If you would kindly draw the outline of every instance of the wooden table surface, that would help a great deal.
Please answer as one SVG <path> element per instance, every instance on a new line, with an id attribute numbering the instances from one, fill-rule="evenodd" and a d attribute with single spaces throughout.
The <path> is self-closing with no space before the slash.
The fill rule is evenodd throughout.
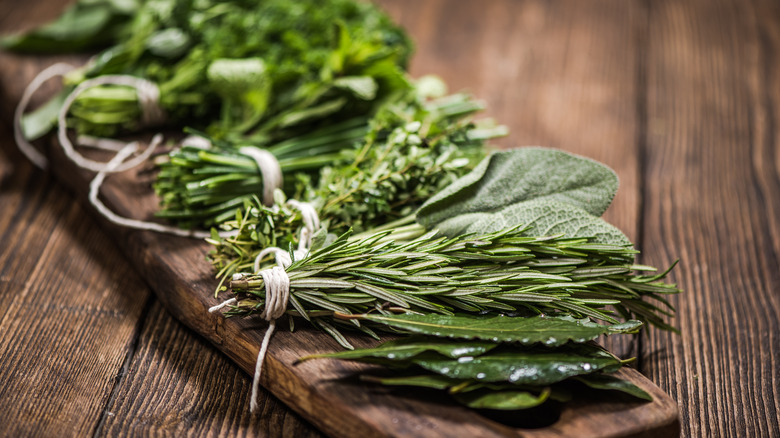
<path id="1" fill-rule="evenodd" d="M 380 3 L 409 30 L 418 47 L 412 66 L 413 75 L 437 73 L 455 90 L 467 89 L 488 103 L 487 112 L 512 130 L 501 146 L 546 145 L 589 156 L 613 167 L 621 179 L 620 192 L 605 218 L 625 231 L 642 252 L 639 262 L 661 266 L 681 260 L 672 277 L 686 291 L 673 299 L 680 336 L 651 329 L 632 342 L 614 342 L 609 346 L 621 354 L 637 355 L 636 367 L 678 402 L 683 436 L 780 436 L 780 89 L 780 3 L 761 1 L 519 0 L 385 0 Z M 202 339 L 171 317 L 93 218 L 92 212 L 48 174 L 33 168 L 15 149 L 10 128 L 10 111 L 21 93 L 3 66 L 9 55 L 0 56 L 0 323 L 0 436 L 63 436 L 156 434 L 183 435 L 321 436 L 318 431 L 268 393 L 262 393 L 260 414 L 249 414 L 250 377 Z M 7 33 L 55 17 L 65 1 L 0 2 L 0 32 Z"/>

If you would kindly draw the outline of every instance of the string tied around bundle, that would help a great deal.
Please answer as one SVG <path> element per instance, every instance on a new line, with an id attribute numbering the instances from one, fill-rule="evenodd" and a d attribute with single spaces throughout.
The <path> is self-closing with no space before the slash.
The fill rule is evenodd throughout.
<path id="1" fill-rule="evenodd" d="M 288 252 L 278 247 L 269 247 L 262 250 L 255 259 L 253 268 L 255 273 L 263 278 L 265 289 L 265 306 L 260 316 L 268 322 L 269 326 L 265 332 L 257 358 L 253 379 L 250 406 L 250 411 L 255 412 L 258 406 L 257 399 L 259 388 L 260 377 L 270 341 L 276 327 L 276 320 L 283 315 L 286 311 L 290 295 L 290 281 L 286 270 L 294 261 L 303 259 L 308 255 L 311 243 L 311 236 L 320 228 L 320 221 L 315 209 L 311 204 L 295 200 L 291 200 L 286 203 L 300 211 L 304 225 L 301 231 L 298 250 L 293 251 L 293 259 Z M 238 299 L 231 298 L 208 309 L 209 313 L 214 313 L 228 306 L 238 305 Z M 274 254 L 277 266 L 267 269 L 260 270 L 260 263 L 268 254 Z M 248 275 L 243 273 L 237 273 L 232 276 L 232 281 L 238 281 L 243 279 Z"/>
<path id="2" fill-rule="evenodd" d="M 257 167 L 261 174 L 263 183 L 263 192 L 262 201 L 265 206 L 272 206 L 274 203 L 274 191 L 282 187 L 283 183 L 283 173 L 279 162 L 273 154 L 264 149 L 252 146 L 244 146 L 239 149 L 240 153 L 253 159 Z"/>
<path id="3" fill-rule="evenodd" d="M 70 108 L 79 96 L 88 89 L 103 85 L 114 85 L 131 87 L 135 89 L 137 94 L 141 113 L 141 123 L 147 126 L 161 123 L 165 118 L 164 110 L 159 106 L 159 88 L 152 82 L 142 78 L 125 75 L 106 75 L 89 79 L 82 82 L 67 96 L 58 114 L 57 123 L 57 136 L 60 144 L 64 151 L 66 156 L 80 167 L 97 172 L 121 172 L 131 169 L 148 160 L 154 151 L 153 142 L 140 154 L 135 157 L 109 169 L 108 163 L 88 159 L 76 151 L 67 134 L 67 118 Z"/>
<path id="4" fill-rule="evenodd" d="M 98 212 L 109 221 L 122 227 L 200 239 L 209 237 L 211 233 L 200 230 L 186 230 L 153 222 L 133 219 L 121 216 L 110 210 L 99 198 L 100 188 L 108 174 L 129 170 L 147 161 L 164 139 L 161 134 L 156 134 L 143 152 L 130 159 L 139 150 L 139 142 L 126 143 L 119 140 L 81 135 L 76 139 L 79 145 L 117 153 L 107 162 L 100 162 L 86 158 L 76 151 L 67 134 L 67 116 L 71 107 L 80 94 L 91 88 L 103 85 L 114 85 L 130 87 L 136 89 L 141 117 L 140 123 L 144 126 L 152 126 L 164 122 L 166 118 L 165 112 L 160 105 L 160 91 L 156 84 L 143 78 L 125 75 L 107 75 L 85 80 L 77 86 L 67 95 L 57 116 L 57 136 L 65 155 L 79 167 L 97 172 L 90 184 L 88 199 Z M 47 158 L 28 141 L 23 132 L 22 119 L 33 95 L 49 80 L 58 76 L 64 76 L 75 68 L 71 65 L 60 62 L 41 71 L 26 88 L 14 113 L 14 134 L 16 143 L 20 150 L 33 164 L 42 169 L 46 169 L 49 165 Z M 226 237 L 236 235 L 237 231 L 220 231 L 219 236 Z M 207 145 L 199 144 L 206 148 L 210 146 L 206 140 Z"/>

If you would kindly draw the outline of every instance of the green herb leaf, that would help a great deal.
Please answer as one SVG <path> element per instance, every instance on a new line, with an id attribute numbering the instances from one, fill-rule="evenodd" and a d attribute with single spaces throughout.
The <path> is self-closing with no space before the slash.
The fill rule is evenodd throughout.
<path id="1" fill-rule="evenodd" d="M 498 344 L 487 342 L 455 342 L 427 337 L 406 337 L 386 342 L 374 348 L 337 352 L 306 357 L 301 361 L 316 358 L 330 358 L 348 360 L 370 358 L 370 357 L 400 361 L 407 360 L 426 352 L 434 352 L 446 357 L 455 359 L 467 356 L 479 356 L 495 348 Z"/>
<path id="2" fill-rule="evenodd" d="M 631 242 L 620 230 L 602 219 L 592 215 L 584 210 L 570 204 L 547 199 L 537 199 L 514 204 L 495 212 L 485 213 L 471 213 L 459 215 L 445 220 L 434 226 L 447 235 L 452 235 L 493 232 L 520 224 L 528 226 L 526 234 L 537 236 L 565 235 L 567 237 L 593 237 L 592 242 L 623 246 L 630 246 Z"/>
<path id="3" fill-rule="evenodd" d="M 420 387 L 444 390 L 462 383 L 461 380 L 435 374 L 426 374 L 423 375 L 388 377 L 360 376 L 362 380 L 389 386 L 407 386 Z"/>
<path id="4" fill-rule="evenodd" d="M 457 180 L 427 201 L 417 212 L 417 221 L 429 229 L 438 228 L 447 235 L 458 235 L 472 221 L 478 218 L 475 214 L 495 213 L 532 200 L 567 204 L 577 207 L 594 216 L 600 216 L 610 204 L 617 190 L 618 182 L 616 174 L 609 168 L 592 160 L 557 150 L 541 148 L 522 148 L 495 153 L 484 160 L 470 173 Z M 443 230 L 441 223 L 448 221 L 448 227 Z M 457 220 L 458 216 L 466 216 L 465 220 Z"/>
<path id="5" fill-rule="evenodd" d="M 378 90 L 378 85 L 372 77 L 368 76 L 352 76 L 348 77 L 344 77 L 334 80 L 334 86 L 343 89 L 350 91 L 354 96 L 364 100 L 370 100 L 375 98 Z"/>
<path id="6" fill-rule="evenodd" d="M 53 98 L 35 110 L 23 116 L 22 121 L 22 131 L 25 139 L 32 141 L 40 138 L 53 129 L 56 124 L 57 116 L 68 94 L 66 91 L 62 91 Z"/>
<path id="7" fill-rule="evenodd" d="M 69 7 L 58 19 L 26 34 L 3 37 L 0 41 L 0 46 L 6 49 L 25 52 L 44 53 L 55 53 L 67 51 L 73 52 L 105 45 L 117 34 L 124 21 L 131 17 L 138 4 L 136 0 L 129 0 L 125 2 L 111 1 L 87 1 L 78 2 Z"/>
<path id="8" fill-rule="evenodd" d="M 516 342 L 526 345 L 540 343 L 550 346 L 559 346 L 571 341 L 581 343 L 594 339 L 603 334 L 635 333 L 643 326 L 641 322 L 633 320 L 623 324 L 610 326 L 597 324 L 585 319 L 576 319 L 570 316 L 554 317 L 537 316 L 533 317 L 511 317 L 507 316 L 473 317 L 462 315 L 446 315 L 430 314 L 424 315 L 403 314 L 394 316 L 366 315 L 365 319 L 387 325 L 397 329 L 434 336 L 464 339 L 480 339 L 495 342 Z"/>
<path id="9" fill-rule="evenodd" d="M 581 382 L 591 388 L 602 390 L 608 390 L 619 391 L 637 398 L 650 401 L 652 400 L 652 396 L 631 382 L 614 376 L 602 374 L 593 374 L 591 375 L 577 377 L 576 380 Z"/>
<path id="10" fill-rule="evenodd" d="M 589 374 L 599 371 L 616 372 L 622 365 L 618 359 L 596 346 L 585 344 L 577 344 L 551 349 L 542 349 L 538 348 L 523 350 L 517 348 L 496 350 L 480 356 L 472 357 L 466 356 L 454 360 L 431 354 L 421 355 L 410 360 L 415 364 L 427 370 L 452 378 L 485 382 L 506 382 L 522 385 L 549 385 L 571 377 Z"/>
<path id="11" fill-rule="evenodd" d="M 526 409 L 538 406 L 545 402 L 550 395 L 551 391 L 549 388 L 545 388 L 541 392 L 537 393 L 521 390 L 503 390 L 497 391 L 489 389 L 483 389 L 466 392 L 459 392 L 452 395 L 459 402 L 473 409 L 519 410 Z"/>

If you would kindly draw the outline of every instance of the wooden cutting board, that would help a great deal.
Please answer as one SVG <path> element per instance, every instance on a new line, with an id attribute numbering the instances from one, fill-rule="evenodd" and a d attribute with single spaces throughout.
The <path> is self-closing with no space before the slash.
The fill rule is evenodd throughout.
<path id="1" fill-rule="evenodd" d="M 273 337 L 264 367 L 262 385 L 328 435 L 340 437 L 392 436 L 452 437 L 457 436 L 502 437 L 545 437 L 576 436 L 581 437 L 676 436 L 679 432 L 676 403 L 651 382 L 634 370 L 625 368 L 619 374 L 635 383 L 653 396 L 653 402 L 638 402 L 604 394 L 595 399 L 579 397 L 556 412 L 543 413 L 558 419 L 540 427 L 517 427 L 493 420 L 451 402 L 436 393 L 371 387 L 342 379 L 361 369 L 363 365 L 327 360 L 311 361 L 298 365 L 292 363 L 302 356 L 341 349 L 328 335 L 313 329 L 302 327 L 292 333 L 280 328 Z M 209 314 L 206 309 L 222 301 L 214 297 L 216 281 L 205 256 L 209 249 L 205 242 L 119 228 L 103 220 L 105 226 L 172 315 L 214 344 L 244 370 L 251 374 L 266 325 L 261 320 L 227 319 L 218 314 Z M 154 175 L 147 168 L 133 170 L 109 177 L 103 187 L 102 198 L 108 206 L 121 215 L 141 219 L 151 218 L 158 201 L 149 187 Z M 7 115 L 19 92 L 48 61 L 35 58 L 3 55 L 5 73 L 1 77 L 4 111 Z M 94 174 L 76 168 L 62 153 L 55 143 L 50 142 L 48 147 L 54 173 L 82 199 L 86 199 L 87 187 Z M 351 337 L 350 341 L 358 348 L 373 345 L 362 337 Z M 540 419 L 535 413 L 535 418 L 515 419 L 527 426 Z"/>

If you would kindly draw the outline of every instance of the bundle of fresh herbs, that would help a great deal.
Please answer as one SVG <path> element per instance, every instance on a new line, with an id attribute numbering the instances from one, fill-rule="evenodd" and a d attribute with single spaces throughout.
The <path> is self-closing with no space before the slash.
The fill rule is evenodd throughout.
<path id="1" fill-rule="evenodd" d="M 350 241 L 347 233 L 322 248 L 314 246 L 309 256 L 296 261 L 286 269 L 290 282 L 290 308 L 293 313 L 328 331 L 346 348 L 351 348 L 336 327 L 356 328 L 373 335 L 373 329 L 379 328 L 369 316 L 361 323 L 346 316 L 371 312 L 382 314 L 400 312 L 452 315 L 456 313 L 507 313 L 518 316 L 567 314 L 579 318 L 588 317 L 614 324 L 618 323 L 617 317 L 626 319 L 637 318 L 664 326 L 661 316 L 672 310 L 661 295 L 679 292 L 674 286 L 658 281 L 666 275 L 638 275 L 633 272 L 649 268 L 633 265 L 634 251 L 622 246 L 592 243 L 588 238 L 526 237 L 528 229 L 516 227 L 496 232 L 452 238 L 436 237 L 437 230 L 406 243 L 378 242 L 390 232 L 380 233 L 365 239 Z M 228 285 L 239 301 L 230 314 L 250 315 L 263 309 L 266 291 L 263 278 L 256 274 L 234 276 Z"/>
<path id="2" fill-rule="evenodd" d="M 383 365 L 395 370 L 392 374 L 368 370 L 361 374 L 362 380 L 380 385 L 426 388 L 446 391 L 458 402 L 474 409 L 493 411 L 513 411 L 534 408 L 548 401 L 565 402 L 571 400 L 573 391 L 581 392 L 586 388 L 617 391 L 642 400 L 652 400 L 649 394 L 629 381 L 612 375 L 626 363 L 589 341 L 602 334 L 636 333 L 641 325 L 637 320 L 618 325 L 604 326 L 566 316 L 540 316 L 523 318 L 500 316 L 469 317 L 461 316 L 444 316 L 436 317 L 409 315 L 383 316 L 363 315 L 361 319 L 374 321 L 410 334 L 374 348 L 311 356 L 300 359 L 331 358 Z"/>
<path id="3" fill-rule="evenodd" d="M 158 85 L 160 93 L 159 104 L 165 113 L 165 120 L 154 120 L 154 124 L 180 128 L 185 125 L 206 130 L 213 138 L 248 139 L 257 144 L 267 144 L 305 133 L 325 123 L 331 124 L 372 113 L 385 98 L 409 87 L 405 74 L 405 67 L 411 51 L 411 43 L 402 30 L 372 4 L 352 0 L 302 1 L 268 0 L 261 1 L 153 0 L 138 3 L 109 0 L 83 0 L 75 5 L 56 22 L 24 36 L 5 38 L 2 43 L 6 48 L 22 51 L 73 51 L 92 46 L 94 42 L 113 41 L 114 45 L 97 55 L 86 65 L 65 77 L 66 88 L 38 113 L 26 118 L 25 134 L 28 139 L 36 138 L 51 129 L 64 96 L 85 79 L 120 74 L 145 78 Z M 71 109 L 72 124 L 80 134 L 111 136 L 140 128 L 140 100 L 137 90 L 107 85 L 89 89 L 77 98 Z"/>
<path id="4" fill-rule="evenodd" d="M 466 172 L 484 155 L 484 140 L 506 133 L 503 127 L 477 126 L 470 116 L 483 107 L 467 95 L 459 94 L 430 99 L 422 84 L 385 102 L 373 118 L 360 117 L 324 127 L 267 147 L 267 151 L 277 158 L 285 176 L 284 191 L 299 199 L 314 203 L 331 230 L 344 233 L 350 227 L 359 232 L 375 226 L 389 218 L 407 215 L 435 192 Z M 207 150 L 186 146 L 173 152 L 162 162 L 155 187 L 162 207 L 158 215 L 188 228 L 216 226 L 233 218 L 245 201 L 263 191 L 264 183 L 256 162 L 241 152 L 239 146 L 248 144 L 210 139 L 214 146 Z M 293 230 L 280 230 L 278 235 Z M 424 83 L 437 80 L 429 77 Z"/>
<path id="5" fill-rule="evenodd" d="M 265 246 L 276 245 L 289 248 L 290 265 L 285 268 L 289 281 L 288 319 L 303 318 L 326 332 L 347 349 L 352 348 L 342 331 L 355 329 L 378 339 L 380 330 L 403 336 L 372 349 L 317 356 L 383 364 L 401 373 L 390 377 L 363 376 L 374 383 L 446 389 L 459 401 L 475 408 L 517 410 L 536 406 L 548 399 L 564 400 L 573 380 L 592 388 L 618 390 L 646 400 L 649 396 L 631 383 L 610 375 L 625 363 L 589 342 L 601 335 L 638 332 L 644 322 L 674 331 L 664 319 L 675 312 L 664 296 L 680 292 L 675 285 L 663 282 L 670 269 L 659 273 L 641 274 L 655 268 L 634 264 L 636 251 L 621 232 L 599 217 L 611 203 L 618 186 L 614 172 L 599 163 L 552 149 L 525 148 L 493 153 L 470 172 L 433 195 L 414 214 L 357 236 L 347 233 L 336 237 L 322 229 L 314 238 L 307 257 L 295 257 L 296 232 L 281 239 L 274 230 L 304 226 L 292 209 L 251 206 L 231 224 L 240 231 L 235 237 L 212 237 L 212 261 L 236 300 L 226 314 L 246 317 L 261 313 L 267 305 L 265 277 L 252 271 L 255 258 Z"/>

